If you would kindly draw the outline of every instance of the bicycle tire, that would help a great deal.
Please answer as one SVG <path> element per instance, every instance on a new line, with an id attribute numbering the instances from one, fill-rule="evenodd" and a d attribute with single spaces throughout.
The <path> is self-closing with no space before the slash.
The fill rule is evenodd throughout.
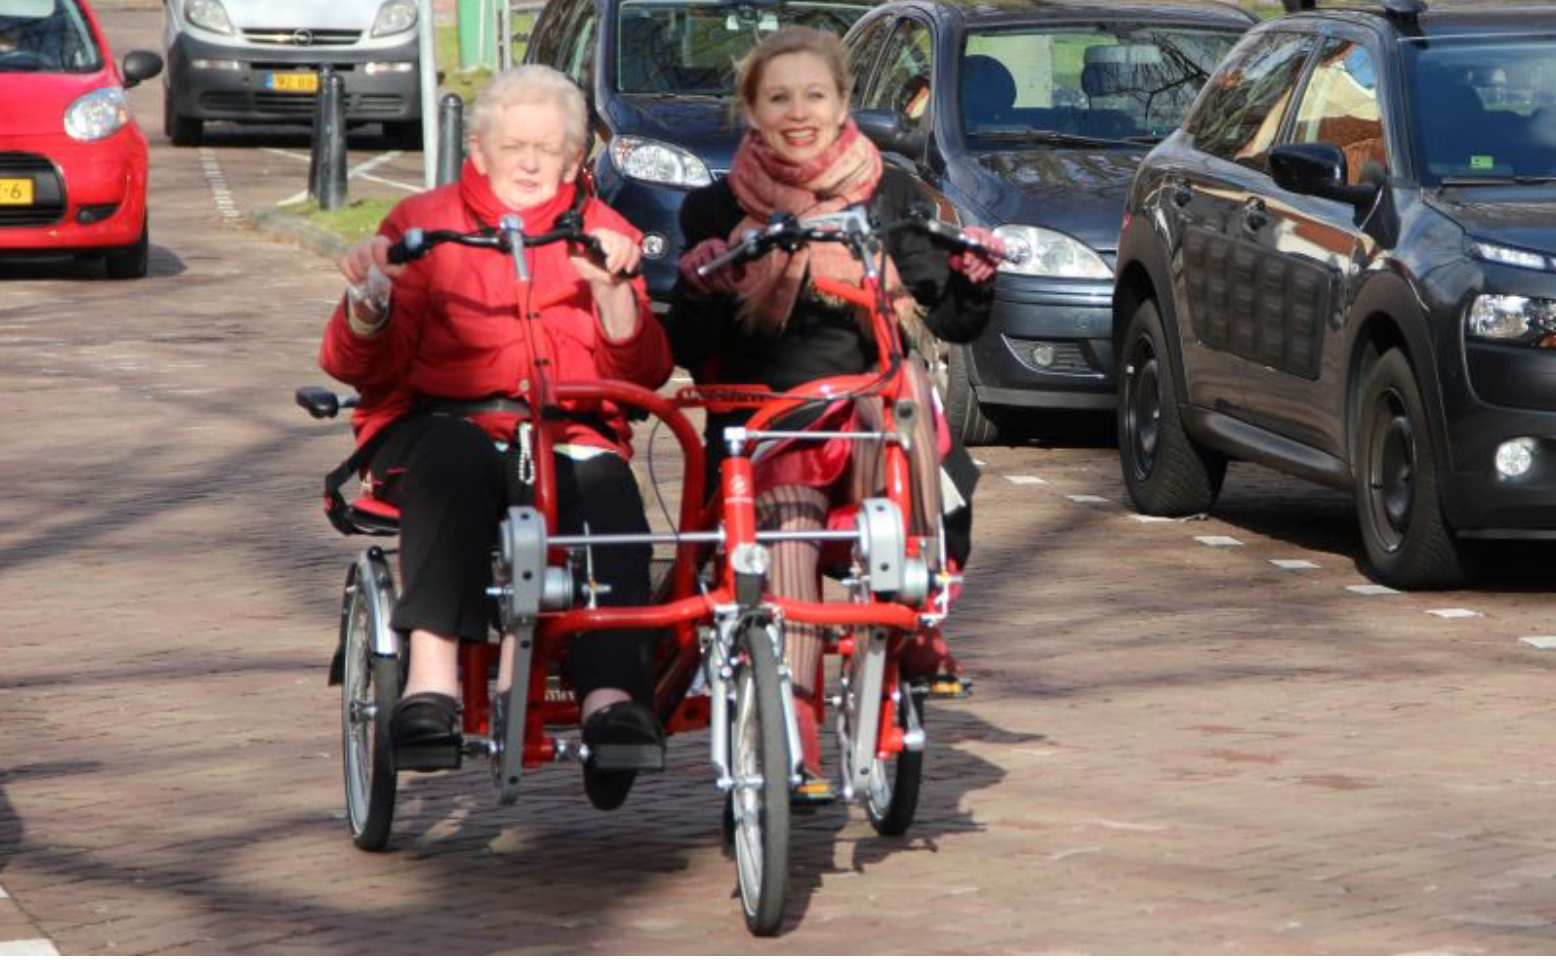
<path id="1" fill-rule="evenodd" d="M 915 818 L 923 776 L 925 751 L 921 748 L 915 751 L 901 750 L 889 761 L 877 759 L 872 765 L 869 779 L 865 787 L 865 806 L 872 828 L 881 836 L 901 836 L 910 828 Z M 911 708 L 922 721 L 923 712 L 921 698 L 913 694 L 908 684 L 899 682 L 898 723 L 908 729 L 907 712 Z"/>
<path id="2" fill-rule="evenodd" d="M 735 698 L 730 741 L 732 763 L 735 861 L 741 901 L 748 930 L 759 937 L 776 935 L 783 918 L 789 876 L 789 772 L 791 768 L 775 650 L 766 625 L 746 626 L 741 635 L 741 653 L 732 676 Z"/>
<path id="3" fill-rule="evenodd" d="M 393 594 L 384 565 L 372 561 L 354 566 L 348 581 L 342 621 L 344 657 L 342 691 L 342 749 L 348 829 L 357 848 L 375 852 L 385 848 L 391 831 L 397 790 L 397 774 L 389 732 L 390 716 L 400 694 L 400 665 L 397 658 L 373 654 L 372 638 L 382 624 L 385 629 L 392 610 Z M 369 569 L 372 582 L 360 583 L 359 571 Z"/>

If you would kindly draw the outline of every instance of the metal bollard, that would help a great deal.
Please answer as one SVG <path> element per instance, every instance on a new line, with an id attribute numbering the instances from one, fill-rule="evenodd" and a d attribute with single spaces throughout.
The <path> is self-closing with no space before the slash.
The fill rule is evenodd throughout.
<path id="1" fill-rule="evenodd" d="M 449 92 L 441 98 L 438 119 L 439 126 L 436 183 L 442 185 L 457 181 L 464 158 L 463 102 L 459 95 Z"/>
<path id="2" fill-rule="evenodd" d="M 333 210 L 345 205 L 347 196 L 347 160 L 345 128 L 343 79 L 331 69 L 326 68 L 321 72 L 320 89 L 316 103 L 310 169 L 309 194 L 315 199 L 322 210 Z"/>

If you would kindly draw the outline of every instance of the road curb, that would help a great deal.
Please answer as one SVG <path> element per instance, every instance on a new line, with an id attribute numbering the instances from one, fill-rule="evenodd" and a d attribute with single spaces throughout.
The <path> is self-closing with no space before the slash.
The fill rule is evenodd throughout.
<path id="1" fill-rule="evenodd" d="M 350 245 L 339 236 L 299 215 L 280 209 L 262 207 L 245 211 L 244 217 L 255 229 L 276 239 L 292 241 L 330 260 L 337 260 Z"/>

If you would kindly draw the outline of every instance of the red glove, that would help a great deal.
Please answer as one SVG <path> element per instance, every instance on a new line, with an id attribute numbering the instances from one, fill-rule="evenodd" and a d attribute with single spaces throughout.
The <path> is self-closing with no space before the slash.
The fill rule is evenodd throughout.
<path id="1" fill-rule="evenodd" d="M 998 264 L 998 255 L 1005 253 L 1005 246 L 989 229 L 972 226 L 964 228 L 964 234 L 988 247 L 993 253 L 976 250 L 959 251 L 949 258 L 949 265 L 952 270 L 961 273 L 974 283 L 979 284 L 986 283 L 994 277 Z"/>
<path id="2" fill-rule="evenodd" d="M 723 239 L 711 238 L 703 241 L 683 254 L 679 264 L 680 276 L 686 287 L 694 293 L 703 296 L 733 293 L 736 285 L 744 276 L 744 266 L 729 265 L 704 277 L 697 274 L 699 267 L 712 261 L 727 251 L 729 246 Z"/>

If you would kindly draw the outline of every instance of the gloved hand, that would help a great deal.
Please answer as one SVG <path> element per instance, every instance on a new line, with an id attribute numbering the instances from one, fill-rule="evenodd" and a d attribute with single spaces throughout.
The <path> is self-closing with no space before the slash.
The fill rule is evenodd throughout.
<path id="1" fill-rule="evenodd" d="M 740 265 L 729 265 L 704 277 L 698 275 L 697 268 L 710 262 L 725 253 L 730 245 L 723 239 L 711 238 L 701 242 L 682 255 L 679 267 L 682 280 L 686 287 L 695 294 L 703 296 L 733 293 L 738 283 L 744 276 L 744 267 Z"/>

